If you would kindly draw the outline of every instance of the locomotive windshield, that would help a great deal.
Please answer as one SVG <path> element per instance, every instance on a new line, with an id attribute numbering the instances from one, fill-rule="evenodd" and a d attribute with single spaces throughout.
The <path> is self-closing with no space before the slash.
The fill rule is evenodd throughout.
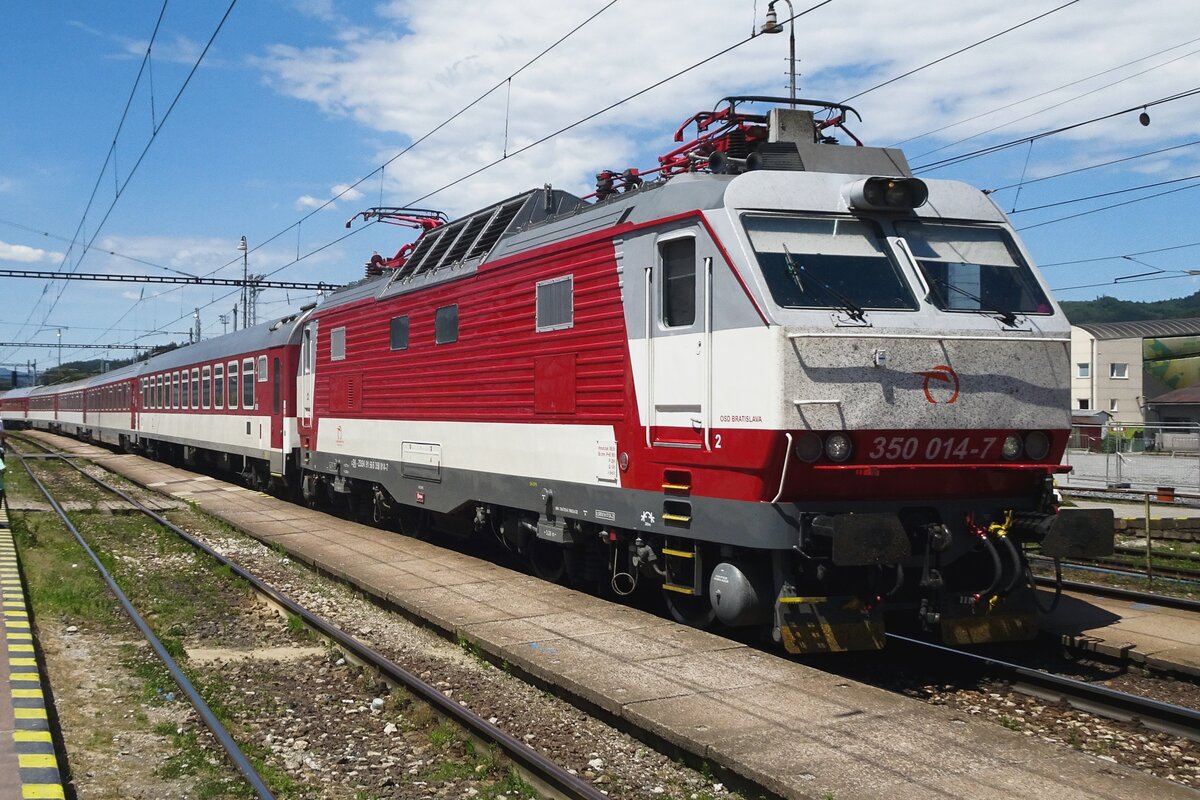
<path id="1" fill-rule="evenodd" d="M 868 223 L 853 219 L 747 215 L 744 222 L 769 291 L 777 305 L 794 308 L 835 308 L 845 310 L 853 316 L 861 316 L 862 309 L 893 309 L 916 310 L 916 302 L 886 253 L 884 242 L 876 229 Z"/>
<path id="2" fill-rule="evenodd" d="M 930 300 L 943 310 L 949 311 L 1038 314 L 1051 314 L 1050 303 L 1006 232 L 998 228 L 903 220 L 895 223 L 896 232 L 905 239 L 931 289 Z"/>

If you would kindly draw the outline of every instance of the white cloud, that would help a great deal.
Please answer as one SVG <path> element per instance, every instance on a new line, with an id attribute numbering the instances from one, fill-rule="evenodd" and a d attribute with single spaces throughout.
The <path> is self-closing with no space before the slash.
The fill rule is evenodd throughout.
<path id="1" fill-rule="evenodd" d="M 49 251 L 24 245 L 11 244 L 0 240 L 0 261 L 5 261 L 29 264 L 48 263 L 57 263 L 62 261 L 64 253 Z"/>
<path id="2" fill-rule="evenodd" d="M 295 206 L 298 209 L 316 209 L 323 205 L 324 201 L 310 195 L 305 194 L 296 199 Z"/>
<path id="3" fill-rule="evenodd" d="M 362 192 L 348 184 L 343 183 L 335 185 L 331 187 L 331 194 L 341 200 L 352 202 L 363 198 L 365 196 Z"/>
<path id="4" fill-rule="evenodd" d="M 1152 16 L 1135 4 L 1101 0 L 1069 7 L 851 102 L 867 119 L 851 128 L 868 143 L 884 145 L 979 115 L 977 119 L 907 144 L 910 160 L 934 160 L 939 147 L 995 127 L 996 131 L 956 146 L 954 152 L 1067 124 L 1191 88 L 1199 57 L 1189 45 L 1151 56 L 1188 38 L 1200 16 L 1189 0 L 1162 0 Z M 380 163 L 423 136 L 603 6 L 601 0 L 583 4 L 536 0 L 520 5 L 473 0 L 457 3 L 448 19 L 445 7 L 411 0 L 391 0 L 379 12 L 390 24 L 374 29 L 337 27 L 323 46 L 274 45 L 256 62 L 277 91 L 396 138 L 396 146 L 377 155 Z M 401 159 L 385 172 L 385 185 L 398 202 L 409 201 L 624 98 L 740 40 L 760 23 L 766 4 L 662 0 L 653 4 L 617 4 Z M 551 142 L 436 197 L 442 207 L 470 208 L 548 181 L 586 191 L 597 168 L 652 167 L 654 156 L 672 148 L 670 134 L 681 121 L 727 94 L 786 94 L 787 36 L 764 36 L 556 138 Z M 1056 7 L 1052 0 L 1020 0 L 1000 5 L 986 0 L 906 6 L 902 20 L 887 0 L 862 0 L 852 6 L 834 3 L 796 20 L 801 96 L 840 100 Z M 1130 118 L 1081 128 L 1067 136 L 1096 148 L 1133 149 L 1150 137 Z M 1178 104 L 1154 110 L 1153 140 L 1200 131 L 1199 117 Z"/>

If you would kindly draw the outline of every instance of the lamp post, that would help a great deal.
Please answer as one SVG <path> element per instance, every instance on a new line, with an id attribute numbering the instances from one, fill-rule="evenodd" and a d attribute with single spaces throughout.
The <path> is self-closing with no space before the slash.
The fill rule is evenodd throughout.
<path id="1" fill-rule="evenodd" d="M 794 10 L 791 0 L 783 0 L 787 3 L 789 10 L 789 53 L 790 91 L 791 107 L 795 109 L 796 91 L 795 45 L 794 26 Z M 778 0 L 771 0 L 767 8 L 766 19 L 759 31 L 765 34 L 772 34 L 781 33 L 783 29 L 776 18 L 775 5 Z"/>
<path id="2" fill-rule="evenodd" d="M 248 256 L 248 250 L 246 237 L 242 235 L 237 249 L 242 252 L 243 260 L 243 278 L 241 296 L 241 300 L 243 323 L 243 327 L 248 327 L 249 318 L 247 306 Z M 234 322 L 234 330 L 237 331 L 237 318 L 235 313 Z"/>

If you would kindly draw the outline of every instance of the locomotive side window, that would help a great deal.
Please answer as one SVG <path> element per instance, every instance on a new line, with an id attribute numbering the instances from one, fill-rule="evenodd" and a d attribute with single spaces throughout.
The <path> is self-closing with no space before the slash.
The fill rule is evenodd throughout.
<path id="1" fill-rule="evenodd" d="M 224 388 L 225 384 L 224 377 L 224 366 L 218 363 L 214 368 L 213 378 L 214 382 L 214 397 L 213 408 L 220 409 L 224 407 Z"/>
<path id="2" fill-rule="evenodd" d="M 238 407 L 238 363 L 235 361 L 227 363 L 227 373 L 228 389 L 227 393 L 228 403 L 228 408 L 235 409 Z"/>
<path id="3" fill-rule="evenodd" d="M 260 355 L 257 360 L 257 380 L 260 382 L 265 382 L 268 380 L 267 357 L 264 355 Z"/>
<path id="4" fill-rule="evenodd" d="M 905 220 L 896 222 L 897 233 L 906 240 L 926 280 L 931 286 L 930 298 L 941 310 L 952 311 L 1040 314 L 1051 314 L 1051 305 L 1006 231 L 997 228 Z"/>
<path id="5" fill-rule="evenodd" d="M 255 407 L 255 371 L 253 359 L 245 359 L 242 363 L 242 407 L 247 410 L 253 410 Z"/>
<path id="6" fill-rule="evenodd" d="M 830 217 L 759 216 L 746 215 L 744 222 L 768 289 L 778 305 L 791 308 L 832 308 L 850 312 L 863 309 L 898 310 L 916 310 L 917 304 L 908 286 L 891 260 L 879 231 L 872 224 L 860 220 Z"/>
<path id="7" fill-rule="evenodd" d="M 536 283 L 536 318 L 535 327 L 537 332 L 551 331 L 571 328 L 573 324 L 573 275 L 567 275 L 562 277 Z"/>
<path id="8" fill-rule="evenodd" d="M 435 314 L 435 344 L 453 343 L 458 341 L 459 329 L 458 306 L 457 304 L 437 308 Z"/>
<path id="9" fill-rule="evenodd" d="M 667 327 L 688 327 L 696 322 L 696 273 L 695 240 L 690 237 L 661 243 L 659 247 L 662 270 L 661 294 L 662 324 Z"/>
<path id="10" fill-rule="evenodd" d="M 344 360 L 346 357 L 346 339 L 345 326 L 331 329 L 330 334 L 330 360 L 335 361 Z"/>
<path id="11" fill-rule="evenodd" d="M 199 381 L 199 371 L 197 368 L 193 368 L 191 372 L 192 394 L 192 408 L 194 409 L 199 407 L 200 400 Z"/>
<path id="12" fill-rule="evenodd" d="M 409 329 L 409 317 L 406 315 L 390 319 L 390 350 L 408 350 Z"/>
<path id="13" fill-rule="evenodd" d="M 206 409 L 210 408 L 211 402 L 211 368 L 205 365 L 201 372 L 202 377 L 201 386 L 201 404 L 202 408 Z"/>

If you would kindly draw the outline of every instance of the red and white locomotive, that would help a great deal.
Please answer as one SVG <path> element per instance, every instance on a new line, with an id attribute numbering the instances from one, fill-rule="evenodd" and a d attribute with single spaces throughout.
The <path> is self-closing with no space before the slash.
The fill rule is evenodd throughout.
<path id="1" fill-rule="evenodd" d="M 1052 485 L 1069 434 L 1069 324 L 1046 290 L 1003 213 L 982 192 L 960 182 L 915 180 L 899 150 L 834 144 L 828 135 L 853 109 L 819 102 L 824 121 L 784 100 L 736 97 L 687 121 L 698 134 L 661 159 L 655 175 L 601 171 L 596 195 L 585 199 L 547 187 L 526 192 L 451 222 L 431 212 L 373 208 L 363 216 L 422 228 L 419 238 L 390 259 L 372 258 L 366 278 L 292 317 L 187 347 L 72 386 L 17 390 L 0 398 L 3 417 L 188 461 L 218 461 L 264 487 L 270 480 L 297 488 L 311 502 L 336 497 L 402 527 L 492 533 L 523 554 L 542 577 L 628 594 L 646 580 L 661 586 L 673 615 L 693 625 L 760 626 L 795 653 L 882 647 L 885 612 L 918 621 L 957 644 L 1032 637 L 1036 632 L 1036 606 L 1023 549 L 1033 543 L 1050 556 L 1105 554 L 1113 547 L 1111 513 L 1055 508 Z M 766 114 L 747 113 L 749 102 L 771 102 Z"/>

